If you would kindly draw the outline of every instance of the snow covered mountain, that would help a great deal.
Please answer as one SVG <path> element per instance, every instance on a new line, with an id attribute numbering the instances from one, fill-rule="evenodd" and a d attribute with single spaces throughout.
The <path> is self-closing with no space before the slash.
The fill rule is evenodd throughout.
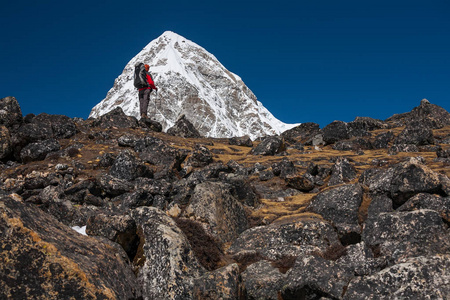
<path id="1" fill-rule="evenodd" d="M 227 70 L 214 56 L 198 45 L 173 32 L 167 31 L 151 42 L 126 65 L 122 73 L 116 80 L 104 99 L 91 110 L 90 117 L 98 117 L 120 106 L 127 115 L 139 117 L 139 107 L 138 94 L 133 84 L 134 65 L 138 62 L 143 62 L 150 65 L 150 70 L 158 90 L 157 96 L 153 91 L 148 111 L 148 116 L 162 124 L 164 132 L 171 127 L 183 113 L 204 137 L 228 137 L 249 135 L 252 139 L 262 136 L 278 134 L 298 124 L 286 124 L 275 118 L 257 99 L 250 89 L 244 84 L 240 77 Z"/>

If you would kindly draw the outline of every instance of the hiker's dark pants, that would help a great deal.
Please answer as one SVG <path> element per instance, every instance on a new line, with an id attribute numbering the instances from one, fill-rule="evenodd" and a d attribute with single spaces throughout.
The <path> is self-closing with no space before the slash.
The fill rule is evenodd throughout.
<path id="1" fill-rule="evenodd" d="M 152 90 L 153 89 L 147 89 L 143 90 L 140 90 L 139 93 L 140 112 L 140 114 L 141 118 L 143 115 L 147 116 L 147 111 L 150 99 L 150 94 Z"/>

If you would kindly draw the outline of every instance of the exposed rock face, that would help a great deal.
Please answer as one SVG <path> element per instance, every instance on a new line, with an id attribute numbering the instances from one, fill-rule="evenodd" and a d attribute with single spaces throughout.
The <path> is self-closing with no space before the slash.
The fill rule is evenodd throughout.
<path id="1" fill-rule="evenodd" d="M 0 297 L 6 299 L 28 299 L 35 298 L 58 299 L 76 297 L 87 299 L 134 299 L 140 297 L 140 290 L 136 280 L 123 250 L 90 237 L 83 236 L 59 222 L 49 215 L 20 201 L 7 198 L 0 198 L 0 219 L 1 245 L 0 262 L 2 266 L 0 273 Z"/>
<path id="2" fill-rule="evenodd" d="M 334 121 L 323 128 L 323 139 L 326 144 L 332 144 L 338 141 L 343 140 L 350 138 L 350 135 L 349 135 L 347 123 L 340 121 Z"/>
<path id="3" fill-rule="evenodd" d="M 200 133 L 198 131 L 191 122 L 187 119 L 185 115 L 182 115 L 182 116 L 178 118 L 173 127 L 169 128 L 166 133 L 176 136 L 178 136 L 186 138 L 197 138 L 201 137 Z"/>
<path id="4" fill-rule="evenodd" d="M 265 138 L 262 142 L 252 149 L 251 153 L 254 155 L 274 155 L 284 150 L 285 148 L 284 141 L 281 137 L 277 136 L 272 136 L 274 137 L 269 137 Z"/>
<path id="5" fill-rule="evenodd" d="M 194 279 L 199 277 L 205 272 L 198 262 L 193 253 L 189 243 L 181 230 L 177 227 L 175 222 L 162 211 L 156 208 L 146 207 L 141 207 L 134 210 L 131 215 L 139 228 L 140 245 L 133 263 L 138 267 L 137 278 L 139 283 L 142 287 L 143 297 L 147 299 L 193 299 Z"/>
<path id="6" fill-rule="evenodd" d="M 138 123 L 136 118 L 127 116 L 120 107 L 118 107 L 101 116 L 95 120 L 93 125 L 105 128 L 115 127 L 120 128 L 133 128 L 137 127 Z"/>
<path id="7" fill-rule="evenodd" d="M 39 160 L 44 160 L 49 153 L 54 152 L 60 150 L 60 146 L 59 142 L 55 139 L 48 139 L 50 140 L 38 141 L 40 142 L 31 143 L 26 146 L 21 150 L 20 155 L 22 161 L 27 162 Z"/>

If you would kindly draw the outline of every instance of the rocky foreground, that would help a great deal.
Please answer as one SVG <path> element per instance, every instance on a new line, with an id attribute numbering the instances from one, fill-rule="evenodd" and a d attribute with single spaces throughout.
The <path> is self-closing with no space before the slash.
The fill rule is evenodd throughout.
<path id="1" fill-rule="evenodd" d="M 253 141 L 245 137 L 226 139 L 206 139 L 183 117 L 166 133 L 162 133 L 160 124 L 149 120 L 136 120 L 117 109 L 97 119 L 72 119 L 65 116 L 44 114 L 23 116 L 16 98 L 8 97 L 0 101 L 0 299 L 450 299 L 450 113 L 426 100 L 410 112 L 394 116 L 384 121 L 360 117 L 349 123 L 336 121 L 321 129 L 316 123 L 305 123 L 282 134 Z M 74 230 L 75 226 L 86 227 L 86 236 Z"/>

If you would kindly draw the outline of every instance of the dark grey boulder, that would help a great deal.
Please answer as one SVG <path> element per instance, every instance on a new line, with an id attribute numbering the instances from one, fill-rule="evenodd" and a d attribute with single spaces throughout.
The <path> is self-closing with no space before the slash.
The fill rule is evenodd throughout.
<path id="1" fill-rule="evenodd" d="M 282 299 L 319 299 L 319 297 L 325 297 L 333 299 L 341 299 L 346 289 L 348 282 L 353 278 L 353 274 L 342 266 L 333 261 L 322 259 L 324 258 L 313 256 L 304 256 L 297 259 L 292 269 L 287 272 L 287 278 L 282 290 Z"/>
<path id="2" fill-rule="evenodd" d="M 395 136 L 392 131 L 388 131 L 378 134 L 375 138 L 375 139 L 372 144 L 374 149 L 381 149 L 388 148 L 390 143 L 394 140 Z"/>
<path id="3" fill-rule="evenodd" d="M 413 122 L 408 124 L 404 130 L 400 133 L 394 141 L 394 143 L 398 145 L 405 144 L 409 144 L 419 146 L 426 145 L 430 145 L 434 144 L 435 140 L 434 141 L 433 133 L 431 128 L 427 127 L 427 125 L 421 122 Z"/>
<path id="4" fill-rule="evenodd" d="M 181 169 L 181 164 L 185 159 L 188 154 L 184 152 L 169 146 L 163 141 L 155 137 L 146 137 L 135 142 L 134 150 L 138 153 L 139 158 L 148 163 L 159 166 L 166 169 L 173 169 L 171 168 Z"/>
<path id="5" fill-rule="evenodd" d="M 254 155 L 259 155 L 268 156 L 277 154 L 285 150 L 285 146 L 283 138 L 279 136 L 271 136 L 263 139 L 262 142 L 252 149 L 250 153 Z"/>
<path id="6" fill-rule="evenodd" d="M 0 100 L 0 125 L 4 125 L 8 128 L 12 127 L 14 125 L 22 123 L 23 119 L 23 118 L 20 106 L 16 98 L 14 97 L 6 97 L 1 99 Z"/>
<path id="7" fill-rule="evenodd" d="M 133 189 L 133 185 L 129 182 L 126 180 L 120 179 L 110 175 L 102 175 L 98 181 L 99 185 L 99 187 L 103 193 L 110 196 L 117 196 L 123 194 L 132 190 Z"/>
<path id="8" fill-rule="evenodd" d="M 113 243 L 82 235 L 58 221 L 53 217 L 34 206 L 23 202 L 6 198 L 0 198 L 0 249 L 2 249 L 0 279 L 0 299 L 67 299 L 77 297 L 81 299 L 138 299 L 141 295 L 139 285 L 131 269 L 125 252 Z"/>
<path id="9" fill-rule="evenodd" d="M 131 260 L 132 260 L 136 254 L 139 243 L 139 238 L 137 234 L 137 228 L 134 220 L 128 215 L 116 215 L 96 214 L 89 218 L 86 225 L 86 233 L 91 236 L 101 236 L 106 238 L 121 245 Z"/>
<path id="10" fill-rule="evenodd" d="M 133 261 L 133 265 L 135 266 L 137 279 L 142 288 L 143 298 L 148 299 L 176 299 L 180 300 L 189 299 L 193 299 L 194 284 L 193 281 L 203 275 L 205 271 L 196 258 L 188 241 L 185 235 L 177 226 L 174 220 L 164 212 L 156 208 L 148 207 L 140 207 L 132 211 L 131 216 L 135 221 L 138 228 L 138 234 L 140 238 L 139 250 Z"/>
<path id="11" fill-rule="evenodd" d="M 331 225 L 325 221 L 313 218 L 300 218 L 291 220 L 279 224 L 275 223 L 265 226 L 260 226 L 251 228 L 243 232 L 229 248 L 228 253 L 237 261 L 245 261 L 249 255 L 261 257 L 259 258 L 273 261 L 285 257 L 299 256 L 311 253 L 315 251 L 324 251 L 333 245 L 340 245 L 337 234 Z"/>
<path id="12" fill-rule="evenodd" d="M 125 150 L 120 153 L 112 165 L 109 171 L 109 175 L 110 175 L 119 179 L 132 181 L 138 177 L 151 177 L 152 173 L 148 167 L 129 150 Z"/>
<path id="13" fill-rule="evenodd" d="M 391 199 L 385 195 L 383 194 L 374 194 L 376 195 L 372 195 L 372 198 L 368 208 L 368 218 L 376 218 L 380 213 L 391 212 L 393 211 L 393 203 Z"/>
<path id="14" fill-rule="evenodd" d="M 383 213 L 379 214 L 376 218 L 368 218 L 365 224 L 362 236 L 362 240 L 370 247 L 377 247 L 379 255 L 388 257 L 391 261 L 396 262 L 405 257 L 411 257 L 423 255 L 431 255 L 450 252 L 450 233 L 438 212 L 432 210 L 422 209 L 420 210 L 403 212 Z"/>
<path id="15" fill-rule="evenodd" d="M 167 131 L 168 134 L 175 136 L 186 138 L 199 138 L 202 136 L 199 132 L 194 126 L 186 117 L 184 114 L 178 118 L 173 127 L 169 128 Z"/>
<path id="16" fill-rule="evenodd" d="M 273 163 L 271 167 L 272 167 L 272 171 L 274 175 L 279 176 L 282 178 L 286 178 L 287 176 L 296 174 L 296 169 L 294 163 L 287 158 L 283 158 L 280 162 Z"/>
<path id="17" fill-rule="evenodd" d="M 108 128 L 114 127 L 119 128 L 134 128 L 138 127 L 138 122 L 136 118 L 126 115 L 123 111 L 121 107 L 118 107 L 113 110 L 103 115 L 96 119 L 92 120 L 91 124 L 95 127 Z"/>
<path id="18" fill-rule="evenodd" d="M 329 220 L 338 231 L 341 240 L 343 244 L 353 244 L 358 243 L 360 239 L 361 227 L 358 221 L 358 214 L 359 208 L 362 202 L 363 190 L 359 184 L 353 184 L 351 185 L 346 185 L 322 192 L 315 197 L 311 202 L 308 208 L 312 211 L 321 215 L 327 220 Z"/>
<path id="19" fill-rule="evenodd" d="M 28 162 L 33 161 L 44 160 L 49 153 L 54 152 L 60 150 L 61 146 L 57 140 L 53 139 L 46 140 L 37 142 L 29 144 L 21 150 L 20 155 L 22 162 Z"/>
<path id="20" fill-rule="evenodd" d="M 204 182 L 196 186 L 191 197 L 189 204 L 186 208 L 183 216 L 196 219 L 206 224 L 210 229 L 210 234 L 222 243 L 229 243 L 233 241 L 244 231 L 248 228 L 248 222 L 243 205 L 231 194 L 229 185 L 217 182 Z"/>
<path id="21" fill-rule="evenodd" d="M 331 176 L 328 182 L 328 186 L 339 185 L 337 184 L 347 183 L 356 178 L 356 170 L 353 165 L 349 162 L 347 158 L 341 157 L 339 157 L 334 164 L 331 169 Z"/>
<path id="22" fill-rule="evenodd" d="M 8 157 L 12 152 L 13 151 L 10 133 L 7 127 L 3 126 L 0 126 L 0 160 L 2 160 Z"/>
<path id="23" fill-rule="evenodd" d="M 346 123 L 342 121 L 333 121 L 333 122 L 329 124 L 322 129 L 323 133 L 323 139 L 326 144 L 332 144 L 338 141 L 343 140 L 349 139 L 350 137 L 348 130 L 348 128 L 347 123 Z"/>
<path id="24" fill-rule="evenodd" d="M 449 224 L 450 224 L 450 197 L 443 197 L 435 195 L 425 193 L 421 193 L 412 197 L 406 202 L 396 210 L 400 212 L 405 211 L 412 211 L 422 209 L 428 209 L 433 210 L 439 213 L 443 220 Z"/>
<path id="25" fill-rule="evenodd" d="M 162 132 L 162 124 L 156 121 L 149 118 L 141 118 L 139 121 L 139 125 L 142 127 L 147 128 L 155 132 Z"/>
<path id="26" fill-rule="evenodd" d="M 433 256 L 423 256 L 405 259 L 395 265 L 371 275 L 357 278 L 350 283 L 343 299 L 348 300 L 371 299 L 447 299 L 450 294 L 449 276 L 450 258 L 448 254 Z"/>
<path id="27" fill-rule="evenodd" d="M 232 264 L 207 273 L 200 277 L 194 279 L 194 284 L 193 299 L 221 299 L 225 300 L 242 299 L 243 293 L 240 281 L 239 268 L 237 264 Z"/>
<path id="28" fill-rule="evenodd" d="M 229 144 L 232 145 L 242 146 L 249 147 L 253 147 L 253 143 L 249 136 L 244 136 L 240 137 L 233 137 L 229 139 Z"/>
<path id="29" fill-rule="evenodd" d="M 194 167 L 204 167 L 213 162 L 213 156 L 211 152 L 206 146 L 197 144 L 194 147 L 193 151 L 191 153 L 187 158 L 184 165 L 188 165 Z"/>
<path id="30" fill-rule="evenodd" d="M 281 273 L 277 268 L 273 267 L 269 261 L 263 260 L 250 265 L 247 267 L 245 271 L 241 274 L 243 283 L 245 285 L 247 298 L 250 299 L 254 299 L 279 300 L 279 294 L 284 284 L 287 275 Z"/>
<path id="31" fill-rule="evenodd" d="M 306 143 L 312 139 L 317 135 L 321 133 L 320 129 L 319 124 L 314 123 L 310 122 L 306 122 L 299 125 L 293 128 L 283 132 L 280 137 L 283 137 L 287 143 L 291 145 L 295 144 L 299 142 Z"/>
<path id="32" fill-rule="evenodd" d="M 50 127 L 52 132 L 52 136 L 56 139 L 64 139 L 69 138 L 75 135 L 78 131 L 74 120 L 64 115 L 53 115 L 42 113 L 32 119 L 31 124 L 35 124 L 39 126 L 46 126 Z"/>
<path id="33" fill-rule="evenodd" d="M 308 173 L 306 173 L 302 175 L 290 175 L 286 176 L 285 180 L 288 186 L 298 190 L 302 192 L 308 192 L 312 191 L 315 187 L 315 185 L 314 178 Z"/>

